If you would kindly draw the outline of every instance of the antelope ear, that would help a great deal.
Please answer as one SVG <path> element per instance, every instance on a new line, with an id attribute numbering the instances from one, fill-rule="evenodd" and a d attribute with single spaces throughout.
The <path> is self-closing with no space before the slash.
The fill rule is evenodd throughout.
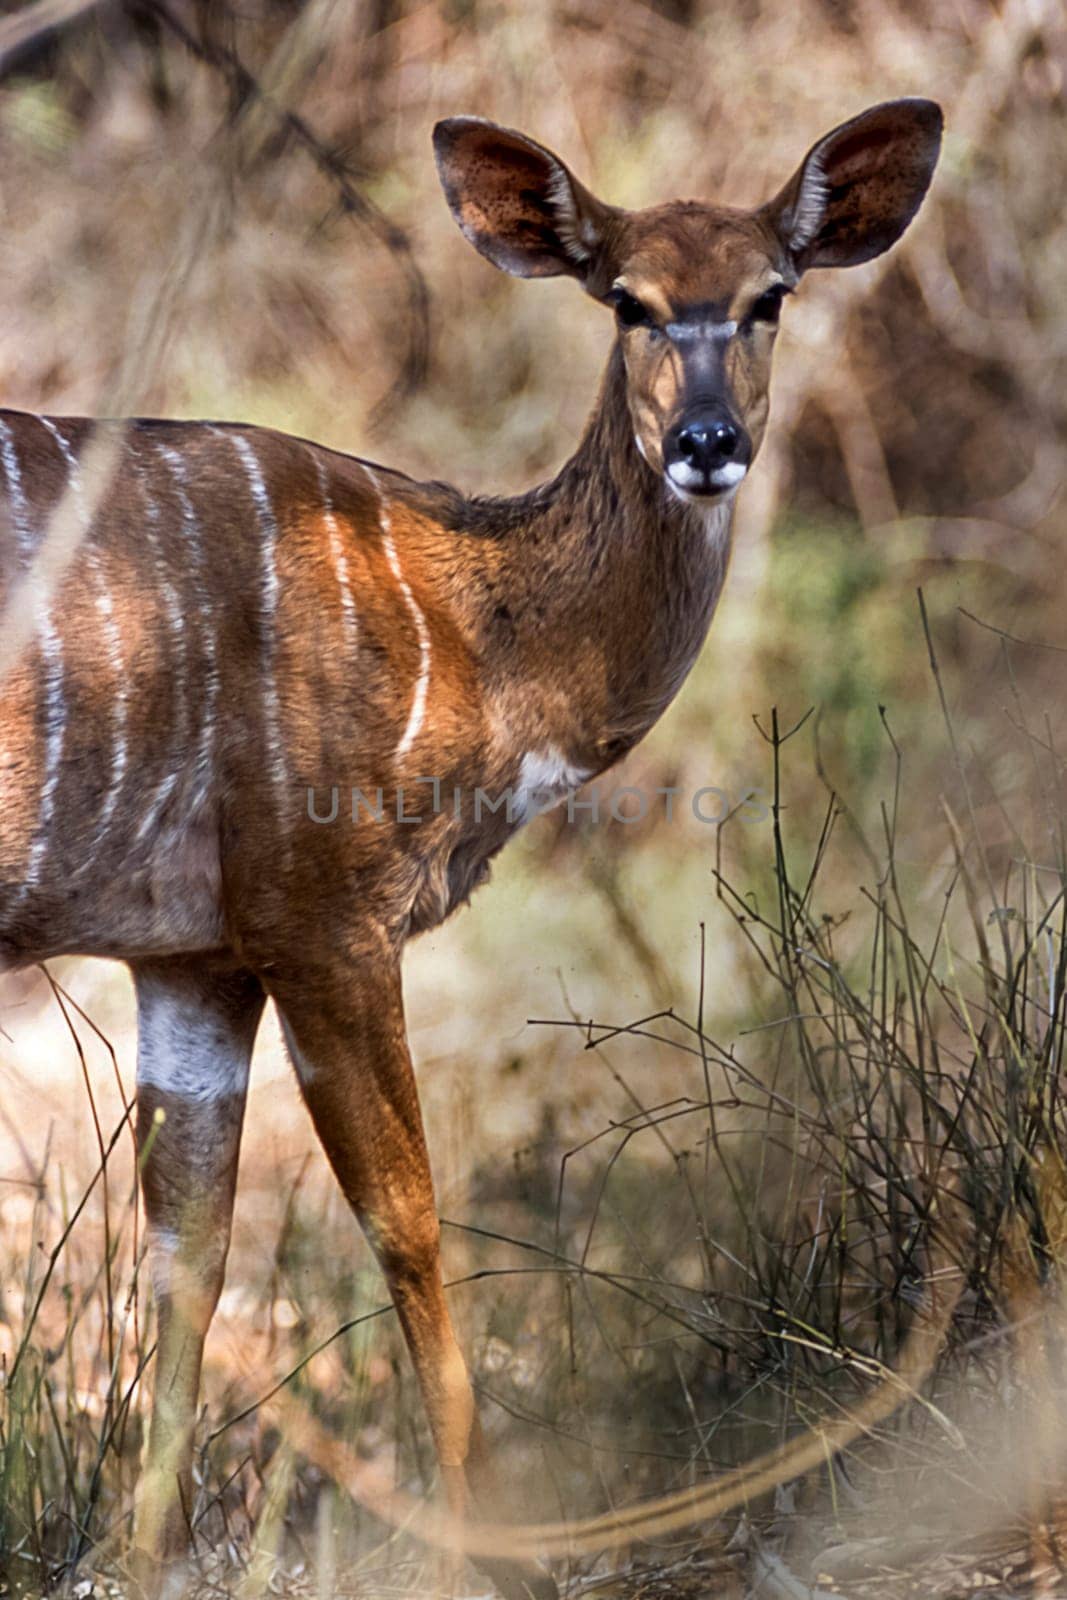
<path id="1" fill-rule="evenodd" d="M 450 209 L 462 232 L 480 253 L 504 271 L 520 277 L 543 277 L 567 273 L 585 282 L 600 255 L 616 209 L 597 200 L 553 153 L 520 133 L 475 117 L 455 117 L 437 123 L 432 134 L 439 175 Z"/>
<path id="2" fill-rule="evenodd" d="M 814 145 L 790 181 L 760 213 L 772 224 L 800 272 L 815 267 L 855 266 L 884 252 L 900 237 L 919 208 L 931 180 L 939 153 L 943 120 L 939 105 L 927 99 L 908 98 L 877 105 L 831 131 Z"/>

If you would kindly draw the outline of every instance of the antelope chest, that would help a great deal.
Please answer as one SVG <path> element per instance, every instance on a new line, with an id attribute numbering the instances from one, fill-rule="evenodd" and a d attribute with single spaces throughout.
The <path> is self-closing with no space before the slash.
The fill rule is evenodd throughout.
<path id="1" fill-rule="evenodd" d="M 579 765 L 571 761 L 558 749 L 550 744 L 540 748 L 527 750 L 521 758 L 516 789 L 516 808 L 520 824 L 557 803 L 569 793 L 578 788 L 593 775 L 594 767 Z"/>
<path id="2" fill-rule="evenodd" d="M 525 822 L 556 805 L 591 776 L 596 768 L 575 763 L 554 745 L 525 750 L 516 764 L 512 761 L 471 788 L 442 785 L 438 815 L 428 820 L 421 838 L 413 834 L 410 855 L 414 879 L 409 929 L 414 934 L 437 925 L 466 900 L 488 876 L 490 861 Z"/>

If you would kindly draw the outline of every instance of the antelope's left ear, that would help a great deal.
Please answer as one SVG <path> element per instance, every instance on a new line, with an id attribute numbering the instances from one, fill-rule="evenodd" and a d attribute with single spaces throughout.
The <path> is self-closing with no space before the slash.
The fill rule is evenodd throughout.
<path id="1" fill-rule="evenodd" d="M 476 117 L 453 117 L 437 123 L 432 134 L 438 171 L 448 204 L 462 232 L 481 254 L 507 273 L 525 278 L 570 274 L 585 283 L 599 261 L 617 209 L 598 200 L 579 182 L 556 155 L 525 135 Z"/>
<path id="2" fill-rule="evenodd" d="M 833 130 L 815 144 L 789 182 L 762 211 L 791 255 L 799 273 L 813 267 L 839 267 L 859 264 L 879 255 L 895 243 L 915 215 L 929 186 L 939 153 L 943 120 L 939 105 L 926 99 L 908 98 L 876 105 Z"/>

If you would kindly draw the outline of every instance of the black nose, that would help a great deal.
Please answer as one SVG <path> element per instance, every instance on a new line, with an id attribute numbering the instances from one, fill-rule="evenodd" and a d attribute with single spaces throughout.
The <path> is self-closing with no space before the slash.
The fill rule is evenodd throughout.
<path id="1" fill-rule="evenodd" d="M 675 486 L 687 494 L 715 494 L 737 486 L 751 459 L 751 443 L 746 431 L 724 406 L 714 406 L 692 411 L 670 430 L 664 442 L 664 463 L 668 477 Z"/>
<path id="2" fill-rule="evenodd" d="M 688 423 L 677 435 L 677 447 L 679 455 L 694 469 L 706 475 L 711 474 L 735 456 L 740 440 L 738 429 L 732 422 L 721 420 L 699 420 Z"/>

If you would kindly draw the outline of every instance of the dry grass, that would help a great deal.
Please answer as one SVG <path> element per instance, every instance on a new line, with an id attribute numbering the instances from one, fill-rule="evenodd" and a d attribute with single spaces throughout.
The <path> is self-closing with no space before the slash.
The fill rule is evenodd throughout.
<path id="1" fill-rule="evenodd" d="M 435 116 L 469 110 L 528 129 L 612 200 L 634 204 L 681 192 L 751 203 L 774 190 L 813 138 L 866 103 L 900 93 L 932 94 L 945 105 L 949 133 L 935 191 L 902 246 L 880 264 L 807 283 L 783 329 L 769 443 L 742 501 L 730 589 L 693 682 L 618 781 L 762 790 L 781 804 L 764 822 L 582 827 L 547 818 L 514 848 L 473 910 L 411 951 L 410 1009 L 437 1171 L 454 1301 L 487 1413 L 531 1516 L 574 1515 L 699 1480 L 856 1403 L 929 1303 L 931 1247 L 947 1218 L 964 1297 L 931 1395 L 841 1463 L 756 1506 L 747 1545 L 726 1559 L 734 1518 L 670 1549 L 605 1550 L 601 1573 L 643 1555 L 656 1573 L 614 1588 L 681 1595 L 829 1572 L 847 1592 L 887 1594 L 930 1550 L 972 1549 L 989 1529 L 1002 1593 L 1030 1582 L 1031 1544 L 1053 1565 L 1060 1438 L 1035 1431 L 1058 1404 L 1058 1272 L 1064 1249 L 1062 652 L 1060 646 L 1067 326 L 1063 310 L 1066 18 L 1052 1 L 664 0 L 663 5 L 320 7 L 295 43 L 288 28 L 307 8 L 262 2 L 212 31 L 345 159 L 358 194 L 408 234 L 430 293 L 426 378 L 369 432 L 413 349 L 408 273 L 370 223 L 337 213 L 337 186 L 268 116 L 232 127 L 228 83 L 152 22 L 111 9 L 67 32 L 1 86 L 0 389 L 7 404 L 94 413 L 117 384 L 202 209 L 211 216 L 174 301 L 175 335 L 138 379 L 144 410 L 264 421 L 478 489 L 518 488 L 555 467 L 580 429 L 610 337 L 602 315 L 569 286 L 513 283 L 463 245 L 437 192 L 427 138 Z M 132 1141 L 121 1120 L 133 1073 L 126 980 L 108 968 L 65 967 L 55 975 L 84 1004 L 99 1033 L 39 979 L 7 992 L 0 1043 L 0 1568 L 10 1593 L 120 1574 L 143 1425 L 142 1369 L 152 1354 L 152 1315 L 140 1282 Z M 430 1492 L 432 1467 L 408 1369 L 371 1260 L 318 1160 L 273 1033 L 257 1061 L 228 1287 L 209 1349 L 196 1522 L 202 1581 L 242 1594 L 269 1582 L 316 1594 L 434 1592 L 438 1569 L 418 1541 L 381 1525 L 305 1460 L 293 1457 L 257 1401 L 283 1379 L 320 1422 L 406 1486 Z M 965 1573 L 920 1571 L 925 1593 L 967 1592 Z"/>

